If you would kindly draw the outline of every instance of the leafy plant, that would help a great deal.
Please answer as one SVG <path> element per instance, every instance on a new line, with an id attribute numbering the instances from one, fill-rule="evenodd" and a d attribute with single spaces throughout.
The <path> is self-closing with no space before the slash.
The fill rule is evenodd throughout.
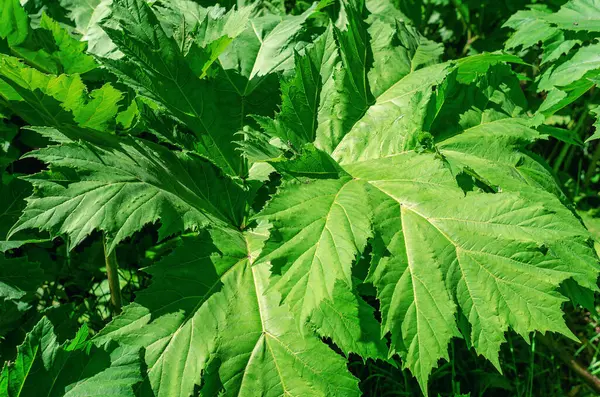
<path id="1" fill-rule="evenodd" d="M 431 371 L 449 357 L 449 347 L 457 337 L 501 371 L 499 352 L 510 329 L 529 342 L 532 333 L 555 332 L 577 341 L 563 319 L 564 302 L 587 303 L 597 289 L 598 261 L 590 233 L 583 226 L 545 161 L 529 149 L 549 134 L 530 109 L 511 64 L 524 64 L 519 57 L 501 52 L 484 53 L 442 63 L 443 46 L 422 36 L 406 19 L 406 10 L 384 0 L 298 5 L 290 15 L 261 3 L 237 7 L 203 6 L 187 0 L 167 1 L 119 0 L 88 7 L 72 1 L 61 2 L 84 42 L 70 35 L 69 30 L 43 12 L 37 26 L 16 0 L 2 0 L 4 51 L 0 56 L 0 92 L 8 131 L 22 125 L 37 140 L 21 159 L 47 165 L 23 178 L 34 188 L 4 244 L 11 258 L 2 260 L 0 291 L 4 304 L 23 312 L 48 275 L 33 261 L 17 254 L 45 239 L 64 238 L 67 252 L 101 238 L 113 295 L 120 293 L 114 253 L 153 226 L 159 245 L 149 252 L 158 259 L 143 271 L 152 279 L 121 312 L 113 300 L 113 319 L 88 341 L 86 325 L 71 342 L 60 342 L 49 318 L 42 317 L 1 373 L 0 390 L 8 396 L 26 395 L 31 384 L 50 395 L 102 393 L 113 395 L 360 395 L 359 383 L 346 366 L 354 357 L 396 363 L 410 370 L 426 396 Z M 85 365 L 84 373 L 56 370 Z M 32 276 L 21 280 L 22 267 Z"/>
<path id="2" fill-rule="evenodd" d="M 518 11 L 503 25 L 516 31 L 506 43 L 506 49 L 521 48 L 525 50 L 530 49 L 540 43 L 542 51 L 540 67 L 544 71 L 535 78 L 538 92 L 546 91 L 547 95 L 537 112 L 544 118 L 551 116 L 556 112 L 572 103 L 584 94 L 596 84 L 599 65 L 594 61 L 594 55 L 597 48 L 596 39 L 600 28 L 595 22 L 600 14 L 600 8 L 596 2 L 587 0 L 571 0 L 555 12 L 543 5 L 532 6 L 529 10 Z M 595 135 L 587 139 L 596 139 L 600 136 Z M 599 110 L 592 110 L 596 115 Z"/>

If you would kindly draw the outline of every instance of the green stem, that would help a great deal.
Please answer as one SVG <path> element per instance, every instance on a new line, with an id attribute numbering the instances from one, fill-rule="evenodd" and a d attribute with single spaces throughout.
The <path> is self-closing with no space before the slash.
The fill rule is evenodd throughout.
<path id="1" fill-rule="evenodd" d="M 116 250 L 114 249 L 108 253 L 108 245 L 105 236 L 103 236 L 103 240 L 104 252 L 107 276 L 109 284 L 111 306 L 114 313 L 117 314 L 121 312 L 122 303 L 118 270 L 118 264 L 116 254 Z"/>
<path id="2" fill-rule="evenodd" d="M 534 335 L 532 339 L 531 349 L 530 360 L 529 377 L 528 396 L 533 396 L 534 371 L 535 367 L 535 332 Z"/>
<path id="3" fill-rule="evenodd" d="M 553 170 L 556 174 L 560 170 L 564 160 L 571 146 L 570 144 L 566 143 L 562 146 L 562 147 L 560 152 L 553 167 Z"/>
<path id="4" fill-rule="evenodd" d="M 452 340 L 450 345 L 451 353 L 451 360 L 452 382 L 452 391 L 454 395 L 459 395 L 460 393 L 460 385 L 456 380 L 455 356 L 455 353 L 454 340 Z"/>

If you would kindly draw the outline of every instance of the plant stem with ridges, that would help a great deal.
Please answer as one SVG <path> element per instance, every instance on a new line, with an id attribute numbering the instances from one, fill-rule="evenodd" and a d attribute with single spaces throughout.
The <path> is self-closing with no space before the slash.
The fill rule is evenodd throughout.
<path id="1" fill-rule="evenodd" d="M 103 241 L 106 271 L 109 284 L 111 309 L 112 308 L 114 314 L 117 314 L 121 312 L 122 303 L 118 270 L 118 264 L 116 254 L 116 250 L 114 249 L 110 252 L 108 252 L 108 245 L 105 236 L 103 236 Z"/>

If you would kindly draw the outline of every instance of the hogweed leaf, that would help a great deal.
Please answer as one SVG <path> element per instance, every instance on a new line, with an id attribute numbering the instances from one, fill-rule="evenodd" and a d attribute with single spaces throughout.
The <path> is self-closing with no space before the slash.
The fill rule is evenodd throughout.
<path id="1" fill-rule="evenodd" d="M 101 138 L 98 144 L 78 142 L 69 142 L 69 138 L 58 136 L 64 143 L 35 151 L 27 155 L 51 164 L 50 171 L 39 173 L 27 178 L 35 186 L 35 194 L 28 199 L 28 204 L 17 224 L 12 228 L 11 235 L 23 229 L 34 228 L 50 231 L 53 235 L 64 234 L 69 236 L 72 246 L 76 245 L 94 230 L 103 230 L 110 241 L 110 249 L 146 224 L 161 221 L 159 235 L 161 239 L 181 231 L 201 228 L 209 222 L 224 225 L 239 225 L 242 221 L 241 212 L 245 204 L 245 195 L 242 188 L 230 179 L 224 176 L 211 164 L 192 153 L 174 152 L 153 143 L 133 138 Z M 53 131 L 44 131 L 51 136 L 57 136 Z"/>
<path id="2" fill-rule="evenodd" d="M 98 336 L 96 340 L 115 339 L 127 344 L 145 347 L 148 370 L 147 376 L 156 396 L 188 396 L 203 379 L 202 394 L 247 395 L 359 395 L 356 381 L 344 367 L 344 360 L 326 347 L 316 338 L 300 335 L 292 315 L 284 306 L 280 306 L 278 294 L 266 292 L 269 281 L 269 265 L 251 265 L 259 253 L 267 234 L 264 224 L 257 229 L 242 234 L 238 232 L 213 230 L 200 236 L 184 238 L 183 243 L 174 253 L 149 270 L 154 280 L 151 286 Z"/>
<path id="3" fill-rule="evenodd" d="M 351 264 L 362 251 L 370 234 L 370 214 L 363 183 L 354 180 L 348 177 L 337 179 L 327 179 L 298 183 L 290 182 L 282 187 L 275 197 L 259 215 L 274 225 L 274 229 L 258 261 L 271 261 L 273 274 L 282 274 L 281 278 L 274 280 L 273 285 L 281 294 L 285 302 L 289 304 L 298 315 L 301 322 L 306 321 L 314 309 L 325 299 L 331 300 L 336 282 L 340 279 L 348 288 L 352 288 Z"/>
<path id="4" fill-rule="evenodd" d="M 142 380 L 140 371 L 139 352 L 135 349 L 119 347 L 113 343 L 103 347 L 98 347 L 85 340 L 89 334 L 85 325 L 72 341 L 59 344 L 52 323 L 44 316 L 26 336 L 22 345 L 18 346 L 16 361 L 9 365 L 5 365 L 0 376 L 0 392 L 7 397 L 32 396 L 43 394 L 49 396 L 89 396 L 93 395 L 134 396 L 134 386 Z"/>

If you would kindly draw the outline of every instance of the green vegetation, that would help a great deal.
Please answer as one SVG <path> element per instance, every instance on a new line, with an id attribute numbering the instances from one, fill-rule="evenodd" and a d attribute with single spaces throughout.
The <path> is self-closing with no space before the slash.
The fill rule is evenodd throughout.
<path id="1" fill-rule="evenodd" d="M 590 396 L 600 392 L 600 313 L 596 301 L 600 231 L 600 133 L 596 131 L 600 109 L 596 86 L 600 81 L 600 1 L 365 0 L 212 2 L 201 0 L 0 0 L 0 329 L 0 396 L 496 396 Z"/>

